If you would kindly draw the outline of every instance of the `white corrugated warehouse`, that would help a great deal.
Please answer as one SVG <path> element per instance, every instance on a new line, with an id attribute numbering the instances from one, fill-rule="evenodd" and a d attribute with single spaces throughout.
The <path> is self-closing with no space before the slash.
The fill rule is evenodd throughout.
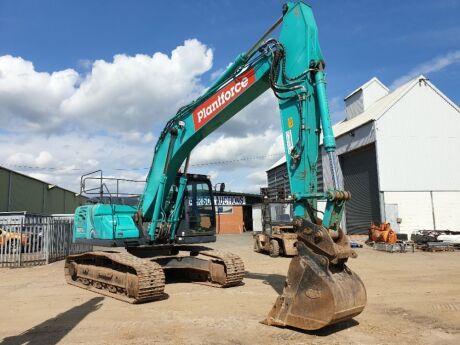
<path id="1" fill-rule="evenodd" d="M 419 76 L 391 92 L 375 77 L 345 98 L 347 117 L 333 127 L 336 138 L 340 181 L 344 189 L 352 192 L 352 199 L 347 204 L 345 217 L 347 232 L 352 233 L 366 233 L 371 222 L 389 221 L 398 232 L 410 234 L 413 230 L 424 229 L 441 229 L 460 230 L 460 183 L 459 179 L 460 165 L 460 108 L 450 100 L 426 78 Z M 323 173 L 325 190 L 332 185 L 327 159 L 323 151 Z"/>

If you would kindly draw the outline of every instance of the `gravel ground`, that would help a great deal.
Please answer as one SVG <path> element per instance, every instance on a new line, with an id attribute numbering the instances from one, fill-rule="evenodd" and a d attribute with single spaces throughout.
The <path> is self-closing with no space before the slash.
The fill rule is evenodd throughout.
<path id="1" fill-rule="evenodd" d="M 18 269 L 0 269 L 0 294 L 1 298 L 0 329 L 1 344 L 230 344 L 460 344 L 460 252 L 440 253 L 419 252 L 402 254 L 378 252 L 368 248 L 358 249 L 359 258 L 350 261 L 350 267 L 360 275 L 367 289 L 368 304 L 363 313 L 354 319 L 316 332 L 307 332 L 265 326 L 259 323 L 270 309 L 283 285 L 290 258 L 274 258 L 252 252 L 252 238 L 250 234 L 220 236 L 214 247 L 234 252 L 243 258 L 247 272 L 244 285 L 228 289 L 221 289 L 186 283 L 167 284 L 168 299 L 140 305 L 131 305 L 67 285 L 63 278 L 63 261 L 44 266 Z"/>

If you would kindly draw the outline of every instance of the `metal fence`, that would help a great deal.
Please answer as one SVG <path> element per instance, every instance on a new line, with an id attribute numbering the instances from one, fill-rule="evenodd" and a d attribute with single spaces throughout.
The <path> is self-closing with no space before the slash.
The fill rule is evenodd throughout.
<path id="1" fill-rule="evenodd" d="M 72 254 L 80 253 L 92 250 L 92 245 L 72 244 L 72 220 L 64 219 L 55 219 L 52 217 L 42 216 L 40 217 L 0 217 L 0 267 L 20 267 L 47 264 L 55 261 L 64 259 L 67 255 Z"/>

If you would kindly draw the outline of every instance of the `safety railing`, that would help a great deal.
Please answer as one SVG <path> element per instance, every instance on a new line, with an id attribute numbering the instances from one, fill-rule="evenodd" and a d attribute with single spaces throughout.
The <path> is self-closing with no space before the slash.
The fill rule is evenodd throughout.
<path id="1" fill-rule="evenodd" d="M 133 185 L 145 184 L 146 180 L 138 180 L 122 178 L 109 177 L 103 176 L 103 170 L 97 170 L 81 176 L 80 185 L 80 194 L 92 197 L 97 196 L 99 202 L 110 202 L 113 200 L 134 198 L 138 198 L 141 193 L 126 192 L 124 187 L 129 186 L 129 189 L 132 189 Z"/>

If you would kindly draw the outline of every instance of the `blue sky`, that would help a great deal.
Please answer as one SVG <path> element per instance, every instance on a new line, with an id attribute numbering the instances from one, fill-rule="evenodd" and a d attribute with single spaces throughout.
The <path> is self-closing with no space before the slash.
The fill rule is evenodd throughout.
<path id="1" fill-rule="evenodd" d="M 178 107 L 196 96 L 211 83 L 212 75 L 224 68 L 241 52 L 249 48 L 281 14 L 282 1 L 269 0 L 237 1 L 126 1 L 0 0 L 0 76 L 0 118 L 8 130 L 0 129 L 0 163 L 14 168 L 23 165 L 38 166 L 36 170 L 27 171 L 36 177 L 77 189 L 78 173 L 72 174 L 70 167 L 113 170 L 121 166 L 134 169 L 128 177 L 142 177 L 134 168 L 149 166 L 151 149 L 162 126 Z M 327 65 L 329 98 L 334 123 L 343 117 L 343 97 L 374 76 L 390 87 L 395 87 L 400 80 L 424 74 L 455 103 L 460 104 L 460 0 L 423 0 L 387 1 L 365 0 L 323 1 L 311 0 L 319 30 L 320 42 Z M 214 135 L 199 150 L 197 163 L 228 158 L 263 155 L 278 135 L 279 124 L 248 133 L 237 119 L 250 119 L 250 114 L 245 113 Z M 270 146 L 271 157 L 247 167 L 247 162 L 229 172 L 227 167 L 208 167 L 200 170 L 212 173 L 216 180 L 235 181 L 233 189 L 245 189 L 263 183 L 265 169 L 273 163 L 279 150 Z M 259 113 L 273 112 L 272 122 L 277 122 L 274 104 L 267 96 L 256 102 L 247 112 Z M 194 57 L 189 67 L 183 67 L 173 56 L 175 51 L 180 56 Z M 175 81 L 174 87 L 164 87 L 170 76 L 169 71 L 177 71 L 170 78 Z M 241 175 L 249 177 L 249 182 L 242 184 L 238 182 Z M 51 174 L 46 167 L 60 167 Z M 143 63 L 149 66 L 143 77 Z"/>
<path id="2" fill-rule="evenodd" d="M 0 54 L 11 54 L 33 61 L 37 70 L 50 72 L 70 67 L 82 71 L 86 62 L 98 59 L 111 60 L 114 54 L 123 53 L 130 55 L 138 53 L 168 52 L 188 38 L 196 38 L 214 50 L 214 70 L 224 67 L 240 52 L 246 50 L 265 29 L 279 16 L 283 1 L 266 0 L 240 1 L 140 1 L 70 1 L 48 0 L 35 1 L 13 0 L 1 0 L 0 5 Z M 372 77 L 377 75 L 386 85 L 417 67 L 460 49 L 460 0 L 410 1 L 347 0 L 343 1 L 311 1 L 320 31 L 320 41 L 327 63 L 330 98 L 342 97 Z M 460 101 L 459 83 L 460 77 L 460 63 L 456 62 L 439 72 L 432 73 L 429 77 L 437 86 L 459 105 Z"/>

